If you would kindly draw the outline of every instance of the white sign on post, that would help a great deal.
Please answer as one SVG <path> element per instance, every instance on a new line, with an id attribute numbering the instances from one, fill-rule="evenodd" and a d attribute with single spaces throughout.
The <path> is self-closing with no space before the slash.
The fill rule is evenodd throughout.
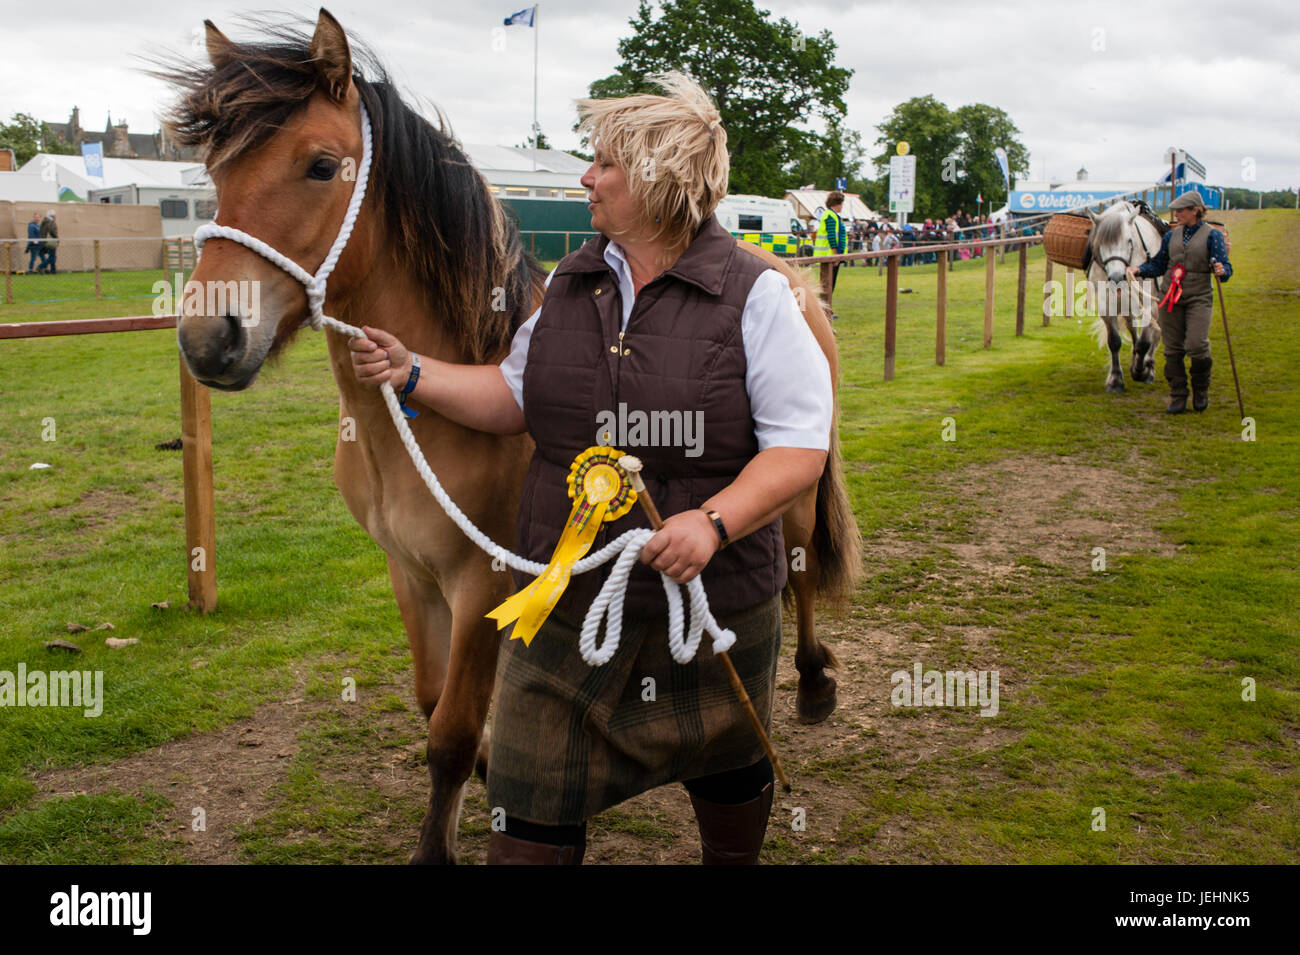
<path id="1" fill-rule="evenodd" d="M 890 158 L 889 205 L 890 213 L 910 213 L 914 211 L 916 157 L 912 155 L 895 155 Z"/>

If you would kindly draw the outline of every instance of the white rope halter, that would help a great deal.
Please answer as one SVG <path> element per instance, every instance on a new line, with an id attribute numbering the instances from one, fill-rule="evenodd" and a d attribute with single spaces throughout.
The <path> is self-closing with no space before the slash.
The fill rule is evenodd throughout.
<path id="1" fill-rule="evenodd" d="M 361 329 L 323 314 L 328 279 L 350 237 L 366 193 L 372 160 L 372 130 L 364 101 L 360 105 L 363 153 L 353 192 L 340 230 L 325 260 L 314 276 L 265 242 L 243 231 L 211 222 L 200 227 L 194 234 L 195 248 L 200 250 L 209 239 L 220 238 L 243 244 L 305 285 L 309 312 L 308 323 L 317 330 L 330 329 L 350 338 L 367 338 Z M 621 641 L 624 599 L 631 569 L 652 531 L 648 529 L 633 529 L 574 564 L 573 574 L 588 572 L 618 555 L 613 568 L 585 616 L 578 644 L 584 660 L 591 665 L 601 665 L 611 660 Z M 498 545 L 477 528 L 446 493 L 411 432 L 391 384 L 385 380 L 380 390 L 401 440 L 424 483 L 447 514 L 470 539 L 491 556 L 507 565 L 538 577 L 547 565 L 526 559 Z M 720 627 L 710 612 L 703 586 L 698 575 L 686 585 L 690 601 L 690 628 L 686 628 L 679 585 L 660 572 L 668 602 L 670 654 L 677 663 L 688 663 L 695 657 L 704 631 L 709 632 L 714 652 L 725 652 L 735 643 L 735 633 Z M 605 639 L 598 647 L 597 638 L 603 620 L 605 624 Z"/>

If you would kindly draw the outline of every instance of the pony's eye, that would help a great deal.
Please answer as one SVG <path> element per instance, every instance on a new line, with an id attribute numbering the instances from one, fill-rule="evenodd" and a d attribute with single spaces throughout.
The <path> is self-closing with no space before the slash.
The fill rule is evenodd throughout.
<path id="1" fill-rule="evenodd" d="M 328 181 L 332 179 L 337 171 L 338 167 L 338 163 L 331 159 L 323 158 L 316 161 L 310 168 L 308 172 L 308 177 L 314 179 L 322 181 Z"/>

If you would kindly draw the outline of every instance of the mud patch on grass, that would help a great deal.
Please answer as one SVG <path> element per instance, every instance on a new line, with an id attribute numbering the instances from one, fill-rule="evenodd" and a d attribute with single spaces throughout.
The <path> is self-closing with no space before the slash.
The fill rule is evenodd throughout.
<path id="1" fill-rule="evenodd" d="M 295 695 L 258 707 L 251 716 L 234 722 L 217 731 L 185 737 L 108 764 L 38 771 L 30 775 L 40 798 L 115 793 L 138 794 L 147 789 L 166 797 L 174 807 L 173 816 L 161 824 L 166 837 L 181 844 L 186 861 L 198 863 L 241 863 L 239 832 L 274 808 L 276 787 L 283 782 L 303 743 L 300 736 L 314 716 L 339 709 L 344 719 L 399 724 L 410 734 L 412 714 L 378 711 L 359 704 L 341 704 L 303 699 L 301 686 Z M 365 777 L 371 785 L 382 784 L 382 775 L 359 756 L 355 760 L 359 781 Z M 206 829 L 194 830 L 195 808 L 202 809 Z M 375 687 L 366 691 L 398 690 L 394 687 Z"/>
<path id="2" fill-rule="evenodd" d="M 883 532 L 865 543 L 865 554 L 899 561 L 948 556 L 957 562 L 961 582 L 998 581 L 1030 575 L 1035 561 L 1081 576 L 1091 573 L 1096 548 L 1104 548 L 1108 568 L 1116 559 L 1144 551 L 1172 557 L 1178 548 L 1153 527 L 1174 501 L 1153 476 L 1142 469 L 1135 454 L 1122 470 L 1064 458 L 1028 455 L 962 469 L 942 488 L 978 512 L 971 519 L 970 532 L 955 538 L 936 528 L 928 534 Z"/>

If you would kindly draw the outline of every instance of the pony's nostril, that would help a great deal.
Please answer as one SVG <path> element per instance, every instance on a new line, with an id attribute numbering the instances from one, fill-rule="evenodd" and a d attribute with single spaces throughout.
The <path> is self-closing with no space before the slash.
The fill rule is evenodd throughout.
<path id="1" fill-rule="evenodd" d="M 221 330 L 221 339 L 220 344 L 222 357 L 227 366 L 233 363 L 242 351 L 243 345 L 243 335 L 242 324 L 239 317 L 228 314 L 224 316 L 225 322 Z"/>

